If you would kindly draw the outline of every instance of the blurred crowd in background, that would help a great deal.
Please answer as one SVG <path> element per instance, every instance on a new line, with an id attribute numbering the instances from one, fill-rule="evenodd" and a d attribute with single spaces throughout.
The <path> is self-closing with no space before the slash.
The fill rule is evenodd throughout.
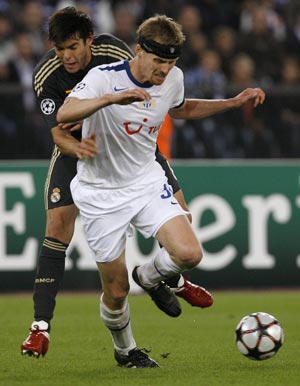
<path id="1" fill-rule="evenodd" d="M 50 158 L 53 144 L 36 101 L 32 88 L 32 73 L 37 62 L 51 46 L 47 38 L 48 17 L 57 10 L 69 5 L 73 5 L 89 14 L 93 20 L 96 34 L 104 32 L 112 33 L 134 48 L 136 41 L 136 28 L 142 20 L 157 13 L 162 13 L 174 18 L 182 24 L 187 41 L 177 65 L 184 70 L 186 97 L 215 99 L 232 97 L 247 87 L 262 87 L 266 92 L 267 97 L 264 105 L 256 109 L 249 106 L 205 119 L 192 121 L 173 121 L 171 127 L 172 133 L 167 137 L 170 142 L 170 157 L 178 158 L 300 158 L 300 0 L 197 0 L 193 1 L 177 0 L 128 0 L 68 1 L 42 0 L 38 1 L 14 0 L 0 0 L 0 159 L 43 159 Z"/>

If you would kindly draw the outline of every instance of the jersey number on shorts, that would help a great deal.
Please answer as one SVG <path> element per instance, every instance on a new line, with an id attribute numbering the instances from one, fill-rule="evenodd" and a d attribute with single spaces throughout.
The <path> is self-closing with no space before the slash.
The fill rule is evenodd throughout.
<path id="1" fill-rule="evenodd" d="M 163 193 L 160 197 L 163 199 L 166 199 L 172 196 L 172 190 L 170 186 L 166 184 L 164 184 Z"/>

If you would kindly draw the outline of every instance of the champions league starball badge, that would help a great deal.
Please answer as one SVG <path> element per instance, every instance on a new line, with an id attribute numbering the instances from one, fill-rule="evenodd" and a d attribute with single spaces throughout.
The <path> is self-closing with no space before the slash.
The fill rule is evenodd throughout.
<path id="1" fill-rule="evenodd" d="M 72 91 L 75 92 L 79 91 L 85 88 L 86 86 L 86 84 L 82 82 L 79 82 L 73 89 Z"/>
<path id="2" fill-rule="evenodd" d="M 46 98 L 41 101 L 40 106 L 42 111 L 45 115 L 49 115 L 53 113 L 55 110 L 55 103 L 52 99 Z"/>
<path id="3" fill-rule="evenodd" d="M 52 203 L 56 203 L 60 201 L 61 197 L 60 190 L 59 188 L 54 188 L 50 197 L 50 199 Z"/>

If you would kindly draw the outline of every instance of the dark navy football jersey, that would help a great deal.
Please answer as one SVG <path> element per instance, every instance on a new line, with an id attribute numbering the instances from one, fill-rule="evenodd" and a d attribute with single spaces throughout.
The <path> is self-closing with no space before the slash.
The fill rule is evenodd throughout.
<path id="1" fill-rule="evenodd" d="M 33 76 L 33 88 L 40 104 L 41 110 L 46 120 L 49 129 L 57 125 L 56 117 L 57 111 L 73 88 L 79 82 L 80 82 L 90 69 L 98 65 L 114 62 L 124 59 L 129 59 L 133 57 L 132 51 L 124 42 L 112 35 L 108 34 L 100 34 L 94 38 L 93 44 L 91 46 L 92 58 L 89 64 L 85 69 L 73 74 L 68 72 L 64 67 L 61 61 L 57 56 L 54 48 L 50 50 L 44 55 L 35 68 Z"/>

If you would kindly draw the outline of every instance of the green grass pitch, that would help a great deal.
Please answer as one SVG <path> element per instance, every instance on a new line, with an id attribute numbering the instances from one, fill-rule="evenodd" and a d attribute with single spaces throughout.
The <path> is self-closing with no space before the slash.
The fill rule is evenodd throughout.
<path id="1" fill-rule="evenodd" d="M 56 313 L 52 326 L 50 349 L 44 358 L 34 359 L 20 354 L 20 344 L 26 337 L 32 318 L 32 303 L 31 294 L 0 295 L 0 386 L 7 386 L 148 386 L 234 386 L 296 386 L 300 384 L 300 312 L 299 291 L 216 291 L 214 295 L 215 301 L 214 305 L 208 309 L 193 308 L 181 299 L 183 314 L 178 318 L 170 318 L 158 310 L 147 295 L 129 296 L 133 329 L 138 346 L 150 350 L 150 356 L 159 362 L 161 369 L 126 369 L 117 367 L 113 357 L 113 349 L 110 336 L 99 318 L 99 294 L 60 294 L 57 299 Z M 235 347 L 234 334 L 236 325 L 243 316 L 256 311 L 272 313 L 282 324 L 285 334 L 285 342 L 275 357 L 264 361 L 254 361 L 242 356 Z"/>

